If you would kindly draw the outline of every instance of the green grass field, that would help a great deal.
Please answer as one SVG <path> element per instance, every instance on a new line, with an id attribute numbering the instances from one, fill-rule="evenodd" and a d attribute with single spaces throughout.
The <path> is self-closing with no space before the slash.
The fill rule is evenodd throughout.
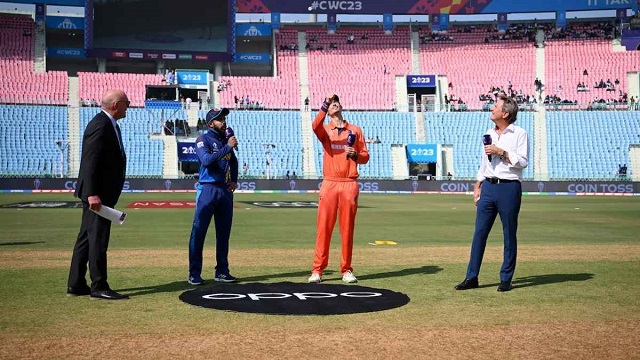
<path id="1" fill-rule="evenodd" d="M 361 195 L 357 222 L 353 265 L 361 285 L 407 293 L 411 300 L 406 306 L 389 311 L 337 316 L 279 316 L 226 312 L 195 307 L 181 302 L 177 296 L 191 288 L 186 282 L 188 245 L 193 209 L 129 209 L 126 224 L 113 226 L 109 251 L 109 281 L 113 289 L 131 295 L 130 301 L 110 302 L 65 297 L 69 261 L 80 221 L 81 209 L 0 209 L 0 359 L 29 358 L 251 358 L 341 359 L 348 358 L 570 358 L 640 358 L 640 197 L 572 197 L 524 196 L 520 218 L 518 263 L 513 292 L 497 293 L 502 255 L 502 230 L 498 219 L 490 237 L 480 278 L 481 288 L 457 293 L 452 287 L 464 278 L 476 211 L 470 196 L 441 195 Z M 313 257 L 316 209 L 273 209 L 254 206 L 252 201 L 316 201 L 318 195 L 282 194 L 237 194 L 230 254 L 231 273 L 247 282 L 306 282 Z M 0 194 L 0 205 L 24 201 L 73 200 L 71 194 Z M 136 200 L 192 200 L 195 194 L 124 194 L 119 201 L 119 209 Z M 339 284 L 339 235 L 335 230 L 326 282 Z M 205 281 L 213 278 L 215 244 L 212 230 L 205 245 Z M 375 240 L 394 240 L 398 245 L 371 246 Z"/>

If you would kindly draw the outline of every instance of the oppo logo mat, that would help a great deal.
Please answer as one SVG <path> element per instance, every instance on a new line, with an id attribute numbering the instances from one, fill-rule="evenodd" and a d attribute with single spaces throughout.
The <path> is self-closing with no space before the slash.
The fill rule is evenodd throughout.
<path id="1" fill-rule="evenodd" d="M 199 288 L 182 293 L 179 297 L 182 301 L 196 306 L 220 310 L 253 313 L 285 315 L 336 315 L 360 313 L 387 310 L 403 306 L 409 302 L 409 297 L 405 294 L 384 289 L 379 289 L 355 285 L 331 284 L 315 284 L 283 282 L 270 284 L 255 283 L 241 284 L 219 284 Z"/>

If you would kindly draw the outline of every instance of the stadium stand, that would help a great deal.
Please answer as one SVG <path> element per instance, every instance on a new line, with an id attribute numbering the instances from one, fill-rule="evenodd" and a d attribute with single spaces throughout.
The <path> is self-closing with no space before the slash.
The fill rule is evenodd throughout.
<path id="1" fill-rule="evenodd" d="M 358 170 L 361 177 L 366 178 L 385 178 L 389 179 L 393 177 L 391 158 L 391 144 L 402 144 L 415 143 L 415 127 L 413 119 L 413 114 L 409 113 L 385 112 L 369 112 L 345 111 L 343 115 L 346 120 L 358 125 L 362 128 L 364 136 L 369 140 L 367 145 L 370 155 L 369 163 L 365 166 L 361 166 Z M 316 165 L 316 176 L 322 176 L 323 154 L 323 149 L 321 144 L 314 136 L 314 157 Z M 381 142 L 373 143 L 376 138 Z"/>
<path id="2" fill-rule="evenodd" d="M 153 110 L 157 112 L 155 113 L 144 109 L 128 108 L 126 118 L 119 120 L 119 124 L 121 128 L 123 141 L 127 158 L 127 176 L 133 176 L 158 177 L 162 176 L 162 161 L 164 154 L 162 139 L 151 139 L 149 134 L 157 130 L 161 125 L 158 119 L 160 110 Z M 98 109 L 96 108 L 81 108 L 80 119 L 80 126 L 81 132 L 79 135 L 81 140 L 80 145 L 82 145 L 82 135 L 88 123 L 95 115 Z"/>
<path id="3" fill-rule="evenodd" d="M 80 100 L 84 101 L 88 100 L 99 104 L 100 101 L 105 91 L 111 88 L 118 88 L 123 90 L 128 96 L 131 102 L 131 107 L 143 107 L 145 104 L 145 93 L 146 85 L 162 85 L 162 75 L 156 74 L 99 73 L 83 72 L 78 72 Z"/>
<path id="4" fill-rule="evenodd" d="M 597 178 L 615 178 L 619 164 L 630 164 L 629 145 L 640 143 L 640 119 L 637 112 L 620 111 L 616 112 L 606 111 L 593 112 L 575 111 L 564 111 L 562 112 L 547 112 L 547 143 L 549 158 L 550 177 L 556 179 L 578 178 L 582 179 Z"/>
<path id="5" fill-rule="evenodd" d="M 67 105 L 68 96 L 67 73 L 59 71 L 51 71 L 44 73 L 35 73 L 33 60 L 34 56 L 34 42 L 33 38 L 34 28 L 34 21 L 29 17 L 0 15 L 0 69 L 2 69 L 3 85 L 0 89 L 0 102 L 5 103 L 36 104 Z"/>
<path id="6" fill-rule="evenodd" d="M 581 104 L 581 109 L 587 109 L 588 105 L 601 100 L 610 107 L 617 106 L 621 108 L 626 107 L 621 98 L 627 93 L 627 72 L 640 70 L 640 51 L 614 51 L 610 40 L 598 38 L 580 38 L 565 40 L 548 40 L 545 47 L 546 89 L 547 94 L 554 94 L 561 98 Z M 613 85 L 608 89 L 595 87 L 601 80 L 605 82 L 610 81 Z M 578 83 L 583 83 L 588 87 L 588 91 L 578 91 Z M 620 84 L 614 84 L 617 78 Z M 572 109 L 576 106 L 564 106 Z M 588 75 L 583 75 L 586 69 Z"/>
<path id="7" fill-rule="evenodd" d="M 487 112 L 470 112 L 466 113 L 452 112 L 450 113 L 425 113 L 425 129 L 427 136 L 427 143 L 446 144 L 453 145 L 454 170 L 453 174 L 458 178 L 476 178 L 481 151 L 483 146 L 481 137 L 492 125 Z M 523 172 L 524 178 L 533 178 L 534 170 L 534 145 L 533 112 L 519 112 L 517 117 L 516 124 L 528 131 L 530 152 L 528 161 L 529 165 Z"/>
<path id="8" fill-rule="evenodd" d="M 495 41 L 484 43 L 488 33 L 480 32 L 471 33 L 453 33 L 451 41 L 430 41 L 422 43 L 420 49 L 420 59 L 422 74 L 444 74 L 452 85 L 448 90 L 449 95 L 454 95 L 465 102 L 470 109 L 482 109 L 485 102 L 479 99 L 479 95 L 487 92 L 491 87 L 500 87 L 507 91 L 510 81 L 515 92 L 521 91 L 525 95 L 534 94 L 535 66 L 535 49 L 532 43 L 524 39 Z"/>
<path id="9" fill-rule="evenodd" d="M 514 30 L 505 37 L 490 28 L 453 26 L 448 34 L 433 33 L 428 29 L 417 29 L 420 47 L 411 51 L 411 30 L 399 26 L 389 35 L 375 27 L 341 28 L 337 34 L 328 34 L 324 29 L 301 26 L 283 28 L 275 36 L 275 77 L 224 76 L 219 78 L 228 85 L 218 93 L 220 106 L 244 108 L 229 115 L 229 122 L 241 141 L 239 161 L 248 165 L 248 177 L 283 176 L 288 172 L 311 177 L 322 175 L 322 150 L 317 139 L 304 144 L 305 120 L 309 114 L 303 111 L 303 90 L 308 91 L 312 107 L 330 91 L 339 93 L 346 109 L 345 118 L 362 127 L 367 138 L 379 138 L 379 143 L 369 142 L 370 163 L 360 168 L 362 178 L 393 178 L 392 145 L 420 142 L 453 145 L 453 174 L 459 179 L 476 177 L 481 134 L 491 125 L 488 112 L 475 111 L 414 114 L 394 111 L 396 100 L 396 77 L 411 73 L 412 66 L 419 66 L 421 73 L 445 75 L 450 83 L 447 93 L 465 101 L 471 111 L 482 109 L 486 103 L 477 97 L 498 88 L 506 90 L 509 82 L 514 92 L 533 93 L 537 70 L 536 51 L 544 50 L 545 94 L 578 101 L 580 109 L 626 110 L 627 72 L 640 70 L 640 52 L 620 50 L 612 43 L 609 33 L 583 25 L 576 25 L 561 33 L 543 26 L 550 33 L 544 48 L 536 49 L 531 41 L 532 31 L 525 26 Z M 99 109 L 80 107 L 80 122 L 70 126 L 75 108 L 67 106 L 69 84 L 66 72 L 34 73 L 34 59 L 33 22 L 29 17 L 0 15 L 0 63 L 6 83 L 0 90 L 0 126 L 0 150 L 7 155 L 0 158 L 0 176 L 54 176 L 60 173 L 56 140 L 81 137 L 86 125 Z M 517 124 L 529 131 L 531 151 L 525 178 L 538 176 L 534 149 L 540 144 L 547 150 L 541 159 L 547 166 L 549 178 L 614 178 L 618 164 L 632 164 L 628 146 L 640 143 L 640 125 L 637 112 L 621 111 L 520 111 Z M 79 72 L 79 100 L 97 105 L 106 88 L 123 88 L 133 103 L 121 125 L 128 159 L 127 176 L 162 177 L 164 152 L 162 124 L 166 121 L 188 120 L 196 131 L 194 116 L 205 118 L 205 109 L 194 115 L 181 108 L 178 102 L 154 103 L 147 108 L 135 108 L 145 106 L 145 85 L 162 85 L 162 75 Z M 234 104 L 234 96 L 246 98 L 267 110 L 254 111 L 247 105 Z M 600 79 L 613 82 L 615 91 L 593 88 Z M 304 174 L 305 156 L 312 156 L 315 171 Z M 605 107 L 588 106 L 597 97 L 605 101 Z M 534 125 L 540 122 L 545 126 L 535 138 Z M 589 92 L 578 91 L 578 82 L 587 83 Z M 193 141 L 197 132 L 179 135 Z M 546 110 L 564 110 L 561 106 L 550 105 Z M 64 162 L 62 172 L 69 173 L 69 164 Z M 32 119 L 48 119 L 35 125 Z M 34 145 L 39 156 L 33 155 Z"/>
<path id="10" fill-rule="evenodd" d="M 24 176 L 28 175 L 47 176 L 54 176 L 61 173 L 66 174 L 68 170 L 68 164 L 64 161 L 62 171 L 60 171 L 60 155 L 55 141 L 68 139 L 67 130 L 67 108 L 56 106 L 10 105 L 0 105 L 0 155 L 0 174 L 7 176 Z"/>
<path id="11" fill-rule="evenodd" d="M 302 174 L 302 144 L 300 140 L 301 132 L 300 111 L 248 111 L 232 111 L 227 119 L 228 125 L 233 128 L 237 137 L 242 140 L 237 154 L 241 169 L 245 162 L 248 166 L 247 176 L 261 177 L 266 176 L 267 161 L 270 157 L 270 176 L 283 177 L 288 170 L 297 174 Z M 206 111 L 201 111 L 199 115 L 202 119 L 206 117 Z M 272 144 L 276 147 L 268 146 L 264 144 Z"/>
<path id="12" fill-rule="evenodd" d="M 277 75 L 273 77 L 221 76 L 219 81 L 229 84 L 226 89 L 219 92 L 220 106 L 231 108 L 243 107 L 234 103 L 234 96 L 244 100 L 248 97 L 250 102 L 256 102 L 270 109 L 282 109 L 297 110 L 301 108 L 302 101 L 300 91 L 298 51 L 288 49 L 276 51 Z M 298 32 L 294 29 L 283 29 L 276 36 L 276 47 L 298 45 Z"/>
<path id="13" fill-rule="evenodd" d="M 351 110 L 390 110 L 394 108 L 395 100 L 395 75 L 405 75 L 410 73 L 411 54 L 410 49 L 410 32 L 399 30 L 389 35 L 383 33 L 378 29 L 347 29 L 341 29 L 340 34 L 329 34 L 321 30 L 310 30 L 305 33 L 308 42 L 312 37 L 318 40 L 308 43 L 316 49 L 321 46 L 323 50 L 308 50 L 307 55 L 309 66 L 309 86 L 311 99 L 320 99 L 324 98 L 328 89 L 333 89 Z M 351 34 L 355 39 L 353 43 L 348 43 L 346 38 Z M 331 44 L 335 44 L 335 48 L 331 49 Z M 367 39 L 362 38 L 366 33 Z"/>

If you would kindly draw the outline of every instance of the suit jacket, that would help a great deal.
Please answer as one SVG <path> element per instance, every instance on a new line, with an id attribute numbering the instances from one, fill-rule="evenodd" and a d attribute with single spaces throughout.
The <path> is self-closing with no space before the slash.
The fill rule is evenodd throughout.
<path id="1" fill-rule="evenodd" d="M 115 206 L 121 193 L 125 178 L 126 166 L 126 154 L 121 150 L 116 131 L 109 117 L 101 110 L 89 123 L 84 131 L 81 161 L 78 179 L 74 195 L 87 203 L 89 196 L 98 195 L 104 205 L 111 207 Z"/>

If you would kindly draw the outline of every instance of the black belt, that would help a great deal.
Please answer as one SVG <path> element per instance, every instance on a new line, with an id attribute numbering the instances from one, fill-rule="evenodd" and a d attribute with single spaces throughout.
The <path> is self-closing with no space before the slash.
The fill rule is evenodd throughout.
<path id="1" fill-rule="evenodd" d="M 506 179 L 494 178 L 486 178 L 485 180 L 493 184 L 503 183 L 507 183 L 520 182 L 519 180 Z"/>

